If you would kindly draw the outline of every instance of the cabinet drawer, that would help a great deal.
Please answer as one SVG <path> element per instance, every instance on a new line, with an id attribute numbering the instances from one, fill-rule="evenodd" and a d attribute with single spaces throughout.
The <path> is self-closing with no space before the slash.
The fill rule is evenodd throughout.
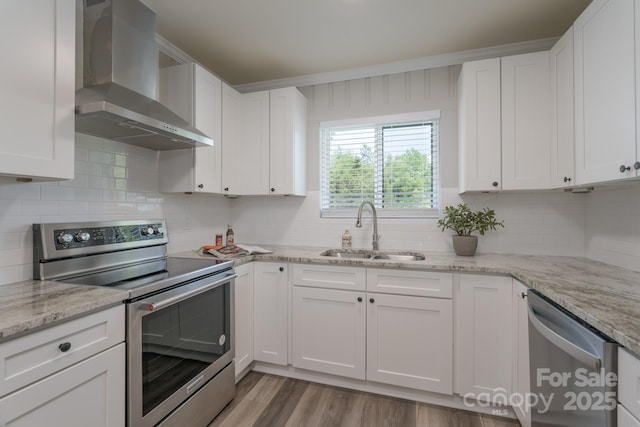
<path id="1" fill-rule="evenodd" d="M 422 271 L 404 270 L 380 269 L 367 269 L 367 292 L 391 293 L 393 294 L 445 298 L 452 298 L 453 277 L 452 273 Z"/>
<path id="2" fill-rule="evenodd" d="M 636 418 L 640 418 L 640 360 L 624 349 L 620 348 L 618 354 L 618 400 Z"/>
<path id="3" fill-rule="evenodd" d="M 0 397 L 87 358 L 119 343 L 124 341 L 125 325 L 125 313 L 124 304 L 116 307 L 79 318 L 30 334 L 0 344 Z M 61 346 L 66 343 L 71 345 L 66 352 L 61 351 Z"/>
<path id="4" fill-rule="evenodd" d="M 302 286 L 337 289 L 365 291 L 366 287 L 366 274 L 364 268 L 326 265 L 298 264 L 292 264 L 292 284 L 296 286 Z"/>

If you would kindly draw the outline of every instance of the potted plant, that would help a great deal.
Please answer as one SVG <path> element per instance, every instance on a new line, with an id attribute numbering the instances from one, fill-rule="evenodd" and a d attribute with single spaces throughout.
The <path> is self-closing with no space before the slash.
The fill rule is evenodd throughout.
<path id="1" fill-rule="evenodd" d="M 496 230 L 497 226 L 504 227 L 503 221 L 496 221 L 494 210 L 487 208 L 473 212 L 466 204 L 460 203 L 457 207 L 451 206 L 446 206 L 444 210 L 444 215 L 438 222 L 438 226 L 444 232 L 447 228 L 454 231 L 458 234 L 453 236 L 453 243 L 455 254 L 462 256 L 474 256 L 477 246 L 477 237 L 470 234 L 476 231 L 483 236 L 487 230 Z"/>

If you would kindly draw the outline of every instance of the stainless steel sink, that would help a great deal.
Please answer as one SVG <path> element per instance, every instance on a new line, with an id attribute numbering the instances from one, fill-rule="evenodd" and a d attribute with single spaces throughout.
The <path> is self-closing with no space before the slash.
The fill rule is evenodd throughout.
<path id="1" fill-rule="evenodd" d="M 414 261 L 425 260 L 425 256 L 423 254 L 412 252 L 384 252 L 365 250 L 332 249 L 324 251 L 319 255 L 329 257 L 351 259 L 372 259 L 396 261 Z"/>
<path id="2" fill-rule="evenodd" d="M 319 254 L 322 256 L 340 258 L 370 259 L 373 255 L 373 251 L 361 250 L 350 250 L 335 249 L 331 250 L 327 250 Z"/>
<path id="3" fill-rule="evenodd" d="M 418 261 L 425 260 L 425 256 L 419 253 L 405 252 L 400 253 L 378 253 L 373 256 L 373 259 L 379 259 L 395 261 Z"/>

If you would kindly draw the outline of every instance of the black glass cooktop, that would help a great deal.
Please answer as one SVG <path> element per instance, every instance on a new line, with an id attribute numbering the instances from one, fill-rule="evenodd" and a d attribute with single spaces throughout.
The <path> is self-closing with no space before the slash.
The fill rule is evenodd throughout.
<path id="1" fill-rule="evenodd" d="M 190 281 L 217 274 L 232 268 L 233 260 L 181 258 L 168 257 L 160 259 L 107 269 L 89 274 L 58 280 L 66 283 L 75 284 L 112 287 L 129 291 L 129 297 L 134 298 L 164 290 Z"/>

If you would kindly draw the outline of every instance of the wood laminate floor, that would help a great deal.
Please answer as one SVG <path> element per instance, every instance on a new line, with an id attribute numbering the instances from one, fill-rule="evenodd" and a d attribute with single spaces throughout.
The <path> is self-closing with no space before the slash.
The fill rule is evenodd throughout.
<path id="1" fill-rule="evenodd" d="M 333 426 L 348 427 L 352 426 L 375 427 L 518 427 L 519 423 L 514 420 L 415 402 L 282 377 L 254 372 L 250 372 L 237 384 L 237 396 L 208 427 L 324 427 Z"/>

